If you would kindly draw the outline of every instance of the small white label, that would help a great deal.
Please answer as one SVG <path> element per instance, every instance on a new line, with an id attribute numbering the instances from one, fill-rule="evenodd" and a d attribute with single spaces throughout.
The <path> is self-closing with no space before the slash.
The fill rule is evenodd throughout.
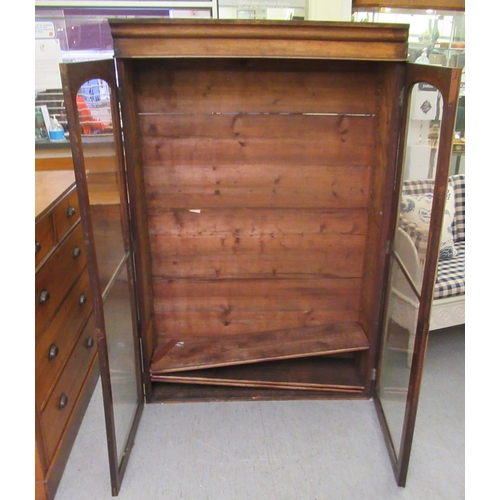
<path id="1" fill-rule="evenodd" d="M 42 39 L 51 38 L 55 38 L 55 30 L 54 23 L 49 21 L 35 21 L 35 39 L 44 38 Z"/>

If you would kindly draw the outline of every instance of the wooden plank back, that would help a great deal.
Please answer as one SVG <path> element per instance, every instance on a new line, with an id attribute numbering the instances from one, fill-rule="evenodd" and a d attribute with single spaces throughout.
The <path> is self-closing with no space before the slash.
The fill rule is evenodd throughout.
<path id="1" fill-rule="evenodd" d="M 354 322 L 358 320 L 361 288 L 361 279 L 349 278 L 318 278 L 303 279 L 251 279 L 175 280 L 157 279 L 153 281 L 155 301 L 155 320 L 159 342 L 166 338 L 178 337 L 223 336 L 246 333 L 251 334 L 282 329 L 288 329 L 345 322 Z"/>
<path id="2" fill-rule="evenodd" d="M 365 63 L 356 68 L 343 62 L 323 61 L 288 61 L 285 66 L 282 60 L 272 64 L 264 60 L 252 61 L 233 59 L 164 59 L 160 65 L 158 60 L 140 60 L 134 63 L 139 108 L 138 112 L 143 114 L 174 113 L 280 113 L 372 113 L 376 111 L 376 90 L 377 66 L 373 63 Z"/>
<path id="3" fill-rule="evenodd" d="M 362 274 L 367 216 L 364 210 L 316 210 L 278 209 L 274 210 L 258 209 L 212 209 L 199 211 L 179 210 L 159 213 L 150 217 L 150 238 L 152 254 L 156 256 L 153 262 L 153 277 L 170 279 L 287 278 L 348 277 L 360 278 Z"/>
<path id="4" fill-rule="evenodd" d="M 161 64 L 145 61 L 133 62 L 142 151 L 145 208 L 147 213 L 153 283 L 155 323 L 159 342 L 176 334 L 190 338 L 202 335 L 238 335 L 358 320 L 371 198 L 371 185 L 377 104 L 377 70 L 372 62 L 355 69 L 347 63 L 310 61 L 277 61 L 275 66 L 266 61 L 197 60 L 163 60 Z"/>

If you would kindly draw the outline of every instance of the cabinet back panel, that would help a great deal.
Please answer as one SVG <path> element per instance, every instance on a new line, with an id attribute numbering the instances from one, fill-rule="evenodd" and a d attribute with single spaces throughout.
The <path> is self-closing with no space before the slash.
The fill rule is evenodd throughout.
<path id="1" fill-rule="evenodd" d="M 317 279 L 263 279 L 233 280 L 154 280 L 156 324 L 159 339 L 169 339 L 173 336 L 180 337 L 241 334 L 344 322 L 357 321 L 361 284 L 361 279 L 337 279 L 319 278 Z"/>
<path id="2" fill-rule="evenodd" d="M 361 277 L 365 242 L 366 214 L 363 210 L 353 211 L 354 219 L 345 219 L 351 212 L 347 210 L 247 209 L 203 209 L 199 213 L 186 210 L 176 210 L 161 212 L 150 217 L 150 238 L 152 254 L 157 256 L 153 263 L 152 273 L 155 278 L 194 278 L 198 279 L 263 278 Z"/>
<path id="3" fill-rule="evenodd" d="M 367 63 L 355 69 L 349 64 L 327 61 L 264 61 L 197 59 L 192 60 L 172 59 L 168 60 L 141 60 L 136 63 L 137 70 L 136 91 L 138 95 L 139 113 L 230 113 L 277 112 L 363 114 L 376 112 L 376 84 L 377 80 L 376 65 Z"/>
<path id="4" fill-rule="evenodd" d="M 177 208 L 191 209 L 224 207 L 245 208 L 362 208 L 368 205 L 370 189 L 369 190 L 370 171 L 368 167 L 352 168 L 347 167 L 315 166 L 296 167 L 276 166 L 271 163 L 267 165 L 248 164 L 223 166 L 199 165 L 195 166 L 175 165 L 168 168 L 145 167 L 144 172 L 145 180 L 148 186 L 147 202 L 152 212 Z"/>
<path id="5" fill-rule="evenodd" d="M 317 61 L 276 61 L 275 66 L 266 61 L 218 60 L 165 60 L 162 64 L 139 61 L 136 81 L 146 206 L 148 218 L 156 329 L 158 337 L 242 334 L 358 320 L 370 205 L 376 117 L 376 66 L 368 64 L 355 71 L 349 64 Z"/>

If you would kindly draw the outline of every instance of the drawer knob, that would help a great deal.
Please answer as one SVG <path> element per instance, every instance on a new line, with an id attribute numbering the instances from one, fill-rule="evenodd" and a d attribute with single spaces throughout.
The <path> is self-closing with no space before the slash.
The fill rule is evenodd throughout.
<path id="1" fill-rule="evenodd" d="M 35 241 L 35 253 L 39 252 L 41 249 L 42 248 L 40 243 L 37 241 Z"/>
<path id="2" fill-rule="evenodd" d="M 63 393 L 62 394 L 60 397 L 58 406 L 59 410 L 65 409 L 64 408 L 67 406 L 68 400 L 67 394 Z"/>
<path id="3" fill-rule="evenodd" d="M 55 358 L 58 354 L 59 353 L 59 349 L 56 344 L 51 344 L 51 345 L 48 352 L 48 360 L 50 361 Z"/>
<path id="4" fill-rule="evenodd" d="M 94 340 L 93 337 L 89 336 L 86 340 L 85 343 L 85 347 L 88 349 L 92 348 L 94 344 Z"/>
<path id="5" fill-rule="evenodd" d="M 75 246 L 72 252 L 72 255 L 74 259 L 78 258 L 81 254 L 81 250 L 80 248 L 76 246 L 76 248 Z"/>
<path id="6" fill-rule="evenodd" d="M 79 305 L 82 306 L 86 303 L 87 299 L 85 295 L 85 294 L 81 293 L 83 294 L 80 294 L 79 299 Z"/>
<path id="7" fill-rule="evenodd" d="M 69 218 L 75 215 L 76 211 L 76 209 L 74 207 L 70 206 L 68 206 L 66 213 L 68 218 Z"/>
<path id="8" fill-rule="evenodd" d="M 50 298 L 50 295 L 48 291 L 44 289 L 43 289 L 40 294 L 39 297 L 39 304 L 42 305 L 46 303 Z"/>

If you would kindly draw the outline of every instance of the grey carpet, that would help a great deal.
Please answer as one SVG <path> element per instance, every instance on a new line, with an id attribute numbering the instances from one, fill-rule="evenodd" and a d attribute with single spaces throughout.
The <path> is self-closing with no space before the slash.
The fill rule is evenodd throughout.
<path id="1" fill-rule="evenodd" d="M 407 484 L 405 488 L 397 488 L 373 403 L 369 401 L 354 401 L 198 403 L 146 406 L 119 496 L 120 500 L 255 500 L 328 500 L 403 499 L 456 500 L 465 498 L 465 328 L 457 327 L 431 333 Z M 98 500 L 111 499 L 101 392 L 99 382 L 75 443 L 55 500 Z"/>

